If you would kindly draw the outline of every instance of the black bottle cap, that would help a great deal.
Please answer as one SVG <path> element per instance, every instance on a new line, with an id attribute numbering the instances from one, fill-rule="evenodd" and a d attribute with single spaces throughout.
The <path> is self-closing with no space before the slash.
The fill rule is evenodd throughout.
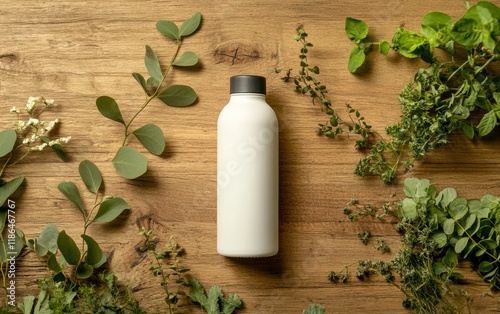
<path id="1" fill-rule="evenodd" d="M 251 93 L 266 94 L 266 81 L 265 77 L 253 75 L 238 75 L 230 78 L 230 94 L 241 93 Z"/>

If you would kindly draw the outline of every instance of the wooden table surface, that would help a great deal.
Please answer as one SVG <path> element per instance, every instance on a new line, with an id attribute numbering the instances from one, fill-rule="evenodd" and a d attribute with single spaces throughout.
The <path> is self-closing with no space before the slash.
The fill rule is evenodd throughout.
<path id="1" fill-rule="evenodd" d="M 142 239 L 137 235 L 142 226 L 151 228 L 164 240 L 173 234 L 178 243 L 186 249 L 184 264 L 205 286 L 220 285 L 225 292 L 238 292 L 246 305 L 239 313 L 300 313 L 311 302 L 325 305 L 328 313 L 403 313 L 401 292 L 380 278 L 334 285 L 328 282 L 327 275 L 361 259 L 390 259 L 390 255 L 381 256 L 372 246 L 363 246 L 356 237 L 357 232 L 368 229 L 376 236 L 385 236 L 395 252 L 400 241 L 392 225 L 369 221 L 350 223 L 342 213 L 342 207 L 354 196 L 367 203 L 380 204 L 402 195 L 402 179 L 412 176 L 429 179 L 439 188 L 454 186 L 463 197 L 480 197 L 485 194 L 500 195 L 499 132 L 480 141 L 469 142 L 462 135 L 452 136 L 450 144 L 429 154 L 411 173 L 403 175 L 395 185 L 389 187 L 377 178 L 359 178 L 352 172 L 361 155 L 353 147 L 353 140 L 329 139 L 315 135 L 315 124 L 325 121 L 326 115 L 307 98 L 293 93 L 293 85 L 282 83 L 274 68 L 297 68 L 300 45 L 293 40 L 297 25 L 303 24 L 315 46 L 310 52 L 310 61 L 321 68 L 320 80 L 329 87 L 334 106 L 341 108 L 347 102 L 360 110 L 377 131 L 399 119 L 400 109 L 397 96 L 423 62 L 403 60 L 392 53 L 388 58 L 375 53 L 369 57 L 368 66 L 357 76 L 347 72 L 347 59 L 352 46 L 344 34 L 344 20 L 348 16 L 366 20 L 374 39 L 390 39 L 399 24 L 418 31 L 423 16 L 430 11 L 444 11 L 457 20 L 465 11 L 462 0 L 403 0 L 297 1 L 242 0 L 100 1 L 18 1 L 0 0 L 0 120 L 2 128 L 10 127 L 15 119 L 8 112 L 12 106 L 22 107 L 30 95 L 56 99 L 57 107 L 46 116 L 57 115 L 62 121 L 58 134 L 73 136 L 66 148 L 71 160 L 64 164 L 50 151 L 34 154 L 5 173 L 7 180 L 21 174 L 27 177 L 21 191 L 14 195 L 17 205 L 16 225 L 30 237 L 36 236 L 48 222 L 78 238 L 82 228 L 81 215 L 56 189 L 59 182 L 71 180 L 83 188 L 78 176 L 78 163 L 86 158 L 93 161 L 103 173 L 106 194 L 121 196 L 131 204 L 132 211 L 117 223 L 92 226 L 88 231 L 111 257 L 110 267 L 123 283 L 128 283 L 149 313 L 159 313 L 164 310 L 163 295 L 156 279 L 148 274 L 149 261 L 137 251 Z M 216 119 L 229 98 L 229 77 L 239 74 L 255 74 L 267 77 L 267 100 L 277 114 L 280 126 L 280 252 L 276 257 L 261 259 L 228 259 L 216 253 Z M 192 86 L 198 94 L 197 104 L 186 108 L 171 108 L 156 100 L 140 115 L 134 125 L 156 122 L 164 131 L 168 149 L 159 157 L 148 153 L 149 171 L 137 180 L 122 179 L 110 164 L 123 136 L 121 126 L 102 117 L 96 108 L 95 99 L 103 95 L 114 97 L 119 103 L 127 120 L 144 100 L 143 92 L 131 76 L 132 72 L 146 73 L 143 60 L 145 44 L 153 47 L 161 60 L 169 60 L 174 44 L 154 28 L 157 20 L 171 20 L 178 24 L 198 10 L 204 16 L 198 32 L 184 41 L 182 51 L 193 50 L 201 59 L 194 70 L 174 70 L 167 82 Z M 17 298 L 37 292 L 36 279 L 45 276 L 45 268 L 33 254 L 23 254 L 17 265 Z M 471 313 L 494 313 L 500 311 L 500 306 L 494 299 L 480 297 L 488 286 L 466 265 L 460 266 L 466 278 L 464 287 L 476 298 Z M 202 313 L 197 307 L 184 305 L 182 313 Z M 144 151 L 136 140 L 130 140 L 130 145 Z M 85 202 L 92 203 L 92 195 L 84 193 Z"/>

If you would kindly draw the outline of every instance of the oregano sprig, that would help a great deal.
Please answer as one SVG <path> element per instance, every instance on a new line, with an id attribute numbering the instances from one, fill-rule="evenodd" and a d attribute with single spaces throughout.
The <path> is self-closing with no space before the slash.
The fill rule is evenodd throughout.
<path id="1" fill-rule="evenodd" d="M 164 84 L 173 67 L 190 67 L 198 64 L 198 57 L 193 51 L 187 51 L 179 56 L 184 38 L 194 33 L 199 27 L 201 20 L 201 14 L 197 12 L 178 28 L 174 22 L 162 20 L 157 22 L 156 27 L 158 31 L 175 42 L 175 49 L 170 60 L 163 69 L 157 56 L 153 49 L 147 44 L 144 60 L 145 66 L 150 76 L 146 79 L 141 73 L 132 73 L 135 80 L 139 83 L 146 95 L 146 99 L 137 112 L 126 122 L 117 103 L 111 96 L 101 96 L 96 101 L 97 108 L 103 116 L 124 126 L 124 135 L 121 145 L 112 162 L 115 169 L 125 178 L 134 179 L 144 174 L 147 170 L 147 158 L 135 149 L 127 145 L 127 139 L 133 134 L 144 146 L 149 152 L 155 155 L 161 155 L 166 147 L 162 129 L 155 124 L 149 123 L 132 131 L 132 124 L 138 116 L 156 97 L 166 104 L 173 107 L 184 107 L 192 105 L 197 99 L 196 92 L 188 85 L 171 85 L 165 88 Z"/>

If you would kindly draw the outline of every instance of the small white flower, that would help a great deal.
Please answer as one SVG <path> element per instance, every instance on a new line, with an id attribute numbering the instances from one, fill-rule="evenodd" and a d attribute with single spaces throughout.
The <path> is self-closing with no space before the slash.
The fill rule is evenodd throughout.
<path id="1" fill-rule="evenodd" d="M 61 138 L 61 142 L 66 143 L 67 143 L 71 140 L 71 136 L 67 136 L 69 137 L 63 137 Z"/>
<path id="2" fill-rule="evenodd" d="M 47 143 L 43 143 L 39 145 L 34 146 L 29 149 L 33 151 L 34 150 L 42 151 L 47 145 Z"/>
<path id="3" fill-rule="evenodd" d="M 19 108 L 18 110 L 16 106 L 14 106 L 10 109 L 10 113 L 14 113 L 18 114 L 20 113 Z"/>
<path id="4" fill-rule="evenodd" d="M 52 106 L 54 104 L 54 100 L 52 99 L 44 99 L 44 104 L 45 102 L 46 107 Z"/>
<path id="5" fill-rule="evenodd" d="M 27 125 L 38 126 L 39 124 L 39 120 L 35 118 L 30 118 L 27 123 Z"/>
<path id="6" fill-rule="evenodd" d="M 27 138 L 23 139 L 23 142 L 21 143 L 26 144 L 27 144 L 31 141 Z"/>
<path id="7" fill-rule="evenodd" d="M 24 121 L 18 120 L 16 123 L 16 130 L 20 131 L 24 131 L 26 127 L 26 123 Z"/>
<path id="8" fill-rule="evenodd" d="M 35 107 L 37 102 L 39 101 L 39 97 L 29 97 L 28 102 L 27 100 L 26 108 L 27 112 L 31 114 L 33 111 Z"/>

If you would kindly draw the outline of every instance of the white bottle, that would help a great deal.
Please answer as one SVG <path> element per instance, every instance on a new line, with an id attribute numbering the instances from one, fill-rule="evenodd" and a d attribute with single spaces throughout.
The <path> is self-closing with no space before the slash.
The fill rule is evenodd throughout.
<path id="1" fill-rule="evenodd" d="M 220 113 L 217 126 L 217 250 L 219 254 L 230 257 L 261 257 L 274 255 L 278 252 L 279 236 L 278 189 L 279 166 L 278 145 L 278 123 L 275 113 L 265 100 L 266 88 L 266 81 L 264 77 L 248 75 L 231 76 L 230 83 L 230 100 Z"/>

